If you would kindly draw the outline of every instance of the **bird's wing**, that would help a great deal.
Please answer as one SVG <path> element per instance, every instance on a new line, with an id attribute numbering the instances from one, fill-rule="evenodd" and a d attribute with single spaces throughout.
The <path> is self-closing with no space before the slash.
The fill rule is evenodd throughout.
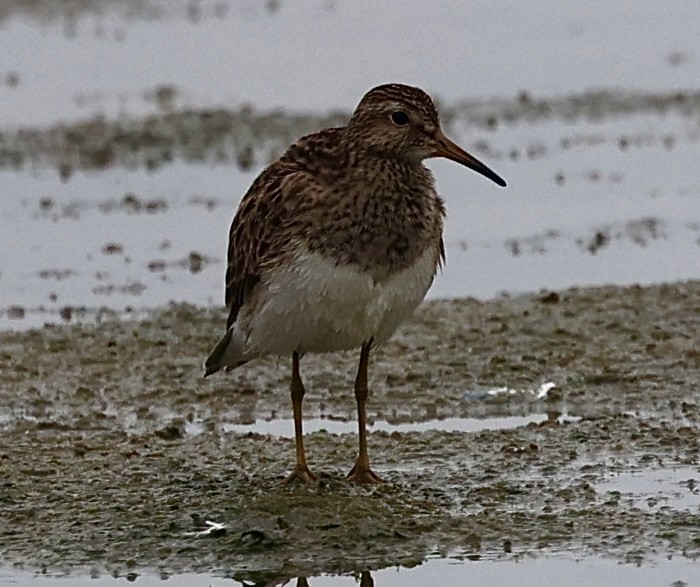
<path id="1" fill-rule="evenodd" d="M 260 279 L 265 265 L 288 252 L 294 237 L 303 234 L 303 224 L 300 219 L 304 211 L 318 202 L 326 188 L 308 171 L 291 168 L 271 166 L 257 178 L 244 197 L 230 227 L 226 280 L 225 303 L 229 311 L 227 329 L 235 322 L 241 308 L 249 298 Z"/>

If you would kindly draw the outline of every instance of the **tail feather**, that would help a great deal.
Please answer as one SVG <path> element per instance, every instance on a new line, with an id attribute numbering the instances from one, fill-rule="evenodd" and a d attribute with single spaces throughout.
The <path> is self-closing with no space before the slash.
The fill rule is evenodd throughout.
<path id="1" fill-rule="evenodd" d="M 247 360 L 241 359 L 241 351 L 233 337 L 235 327 L 231 326 L 226 333 L 213 349 L 205 361 L 204 366 L 205 371 L 204 376 L 205 378 L 224 368 L 227 370 L 243 365 Z"/>

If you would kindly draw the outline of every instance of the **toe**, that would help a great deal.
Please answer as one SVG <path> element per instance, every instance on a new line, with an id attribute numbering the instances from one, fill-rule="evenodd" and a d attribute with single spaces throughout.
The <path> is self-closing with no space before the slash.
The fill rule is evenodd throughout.
<path id="1" fill-rule="evenodd" d="M 315 474 L 311 472 L 308 466 L 301 466 L 297 465 L 294 469 L 282 482 L 282 484 L 287 485 L 291 484 L 298 480 L 300 480 L 308 486 L 316 486 L 318 483 L 318 478 Z"/>

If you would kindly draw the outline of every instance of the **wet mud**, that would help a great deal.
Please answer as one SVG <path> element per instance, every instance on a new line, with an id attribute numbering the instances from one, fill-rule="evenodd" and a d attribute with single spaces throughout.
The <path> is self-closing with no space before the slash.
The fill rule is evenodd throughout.
<path id="1" fill-rule="evenodd" d="M 316 431 L 306 436 L 308 460 L 322 480 L 318 488 L 279 486 L 295 456 L 291 438 L 233 431 L 230 425 L 291 416 L 287 359 L 260 360 L 229 374 L 202 380 L 201 361 L 224 328 L 224 312 L 181 304 L 148 314 L 139 321 L 105 319 L 98 325 L 66 325 L 0 335 L 0 562 L 31 569 L 135 576 L 146 570 L 167 574 L 179 571 L 215 570 L 240 579 L 262 580 L 417 563 L 429 555 L 507 559 L 560 552 L 603 555 L 622 561 L 641 561 L 655 556 L 697 557 L 700 462 L 700 281 L 648 287 L 576 289 L 483 301 L 469 299 L 426 303 L 372 359 L 369 419 L 394 423 L 546 413 L 550 419 L 518 428 L 473 432 L 372 432 L 368 440 L 374 467 L 389 482 L 379 487 L 358 487 L 344 480 L 356 452 L 357 435 Z M 354 420 L 353 383 L 356 353 L 304 357 L 301 367 L 307 390 L 305 416 Z M 670 479 L 650 493 L 636 490 L 635 478 Z M 546 382 L 554 383 L 546 394 L 529 393 Z M 486 391 L 506 386 L 513 393 L 490 394 Z"/>

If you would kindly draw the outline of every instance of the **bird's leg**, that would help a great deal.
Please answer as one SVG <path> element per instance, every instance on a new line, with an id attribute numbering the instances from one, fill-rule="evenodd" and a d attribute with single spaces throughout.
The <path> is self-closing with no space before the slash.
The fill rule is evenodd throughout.
<path id="1" fill-rule="evenodd" d="M 381 483 L 384 481 L 371 470 L 369 460 L 367 448 L 366 425 L 366 409 L 365 405 L 368 394 L 367 374 L 369 355 L 372 343 L 372 338 L 368 342 L 364 343 L 361 350 L 359 366 L 355 382 L 355 394 L 357 402 L 358 412 L 359 442 L 359 452 L 357 460 L 355 464 L 348 475 L 349 479 L 355 482 L 362 483 Z"/>
<path id="2" fill-rule="evenodd" d="M 302 402 L 305 392 L 304 386 L 300 376 L 299 363 L 299 353 L 295 351 L 292 356 L 292 369 L 291 392 L 295 431 L 296 464 L 294 470 L 284 479 L 283 483 L 288 484 L 299 478 L 309 485 L 315 485 L 319 478 L 309 470 L 306 460 L 303 442 L 302 415 Z"/>

